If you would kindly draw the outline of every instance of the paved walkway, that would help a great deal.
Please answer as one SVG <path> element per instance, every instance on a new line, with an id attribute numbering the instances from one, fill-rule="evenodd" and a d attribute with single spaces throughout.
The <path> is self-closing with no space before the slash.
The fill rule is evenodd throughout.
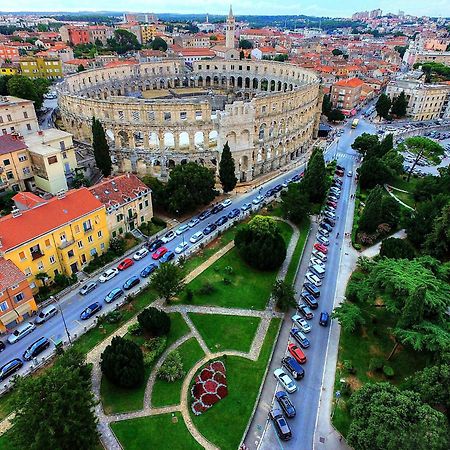
<path id="1" fill-rule="evenodd" d="M 410 193 L 408 191 L 402 190 L 386 184 L 384 186 L 389 195 L 392 197 L 399 203 L 406 208 L 410 210 L 414 211 L 414 208 L 408 205 L 398 198 L 392 191 L 392 190 L 396 190 L 400 192 L 406 193 Z"/>

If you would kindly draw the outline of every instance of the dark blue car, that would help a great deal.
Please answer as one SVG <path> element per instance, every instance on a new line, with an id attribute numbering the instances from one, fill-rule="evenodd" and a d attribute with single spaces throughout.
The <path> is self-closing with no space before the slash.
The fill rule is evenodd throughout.
<path id="1" fill-rule="evenodd" d="M 203 234 L 206 235 L 207 235 L 213 232 L 217 227 L 214 223 L 210 223 L 203 231 Z"/>
<path id="2" fill-rule="evenodd" d="M 296 414 L 296 410 L 290 399 L 288 395 L 285 391 L 278 391 L 280 392 L 276 392 L 275 397 L 280 406 L 288 418 L 293 418 Z"/>
<path id="3" fill-rule="evenodd" d="M 224 224 L 228 221 L 228 217 L 225 215 L 223 216 L 222 216 L 218 219 L 216 220 L 215 225 L 220 226 Z"/>
<path id="4" fill-rule="evenodd" d="M 211 215 L 211 210 L 206 210 L 204 211 L 198 216 L 199 220 L 203 220 L 205 219 Z"/>
<path id="5" fill-rule="evenodd" d="M 240 210 L 236 208 L 237 209 L 234 209 L 228 213 L 228 218 L 231 219 L 235 218 L 235 217 L 239 216 L 240 212 Z"/>
<path id="6" fill-rule="evenodd" d="M 132 276 L 128 280 L 127 279 L 123 285 L 123 289 L 125 290 L 129 290 L 133 288 L 135 286 L 140 283 L 140 280 L 138 276 Z"/>
<path id="7" fill-rule="evenodd" d="M 84 309 L 80 315 L 80 319 L 83 320 L 87 320 L 90 318 L 102 309 L 102 305 L 98 302 L 96 302 L 86 307 L 88 308 Z"/>
<path id="8" fill-rule="evenodd" d="M 156 264 L 150 264 L 150 265 L 146 267 L 141 271 L 140 276 L 144 278 L 148 277 L 150 274 L 156 270 L 157 266 Z"/>
<path id="9" fill-rule="evenodd" d="M 224 208 L 224 206 L 220 203 L 218 204 L 212 208 L 211 213 L 214 214 L 215 214 L 223 210 Z"/>
<path id="10" fill-rule="evenodd" d="M 175 258 L 175 253 L 171 251 L 167 251 L 160 259 L 160 262 L 163 263 L 167 262 Z"/>
<path id="11" fill-rule="evenodd" d="M 329 316 L 328 312 L 324 311 L 325 312 L 321 312 L 320 316 L 319 323 L 321 326 L 327 327 L 329 320 Z"/>

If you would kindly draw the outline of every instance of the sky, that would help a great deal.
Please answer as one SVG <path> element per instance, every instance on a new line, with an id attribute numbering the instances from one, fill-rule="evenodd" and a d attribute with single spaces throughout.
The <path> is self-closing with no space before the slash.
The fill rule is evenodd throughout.
<path id="1" fill-rule="evenodd" d="M 251 15 L 287 15 L 302 14 L 314 16 L 349 17 L 356 11 L 369 10 L 380 8 L 385 12 L 397 13 L 400 9 L 409 14 L 420 16 L 424 15 L 450 17 L 450 0 L 347 0 L 343 2 L 336 0 L 312 0 L 308 1 L 286 0 L 279 2 L 272 0 L 238 0 L 233 6 L 233 10 L 236 15 L 242 14 Z M 0 11 L 100 11 L 123 11 L 125 4 L 130 12 L 179 13 L 197 13 L 226 14 L 229 8 L 229 1 L 215 0 L 166 0 L 162 2 L 154 3 L 147 0 L 130 0 L 126 2 L 114 0 L 0 0 Z"/>

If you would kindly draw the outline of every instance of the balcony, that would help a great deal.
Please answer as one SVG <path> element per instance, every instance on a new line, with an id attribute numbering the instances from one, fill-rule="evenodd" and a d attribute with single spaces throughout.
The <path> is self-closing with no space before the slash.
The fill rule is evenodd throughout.
<path id="1" fill-rule="evenodd" d="M 75 243 L 74 239 L 69 241 L 65 241 L 61 243 L 58 247 L 60 250 L 66 249 L 64 248 L 67 248 Z"/>
<path id="2" fill-rule="evenodd" d="M 91 233 L 93 231 L 93 227 L 91 225 L 90 227 L 84 228 L 83 229 L 85 234 Z"/>
<path id="3" fill-rule="evenodd" d="M 128 222 L 131 222 L 137 219 L 137 213 L 134 213 L 134 214 L 130 216 L 128 215 L 126 218 Z"/>
<path id="4" fill-rule="evenodd" d="M 44 253 L 41 251 L 33 251 L 35 252 L 31 252 L 32 259 L 33 261 L 38 259 L 44 256 Z"/>

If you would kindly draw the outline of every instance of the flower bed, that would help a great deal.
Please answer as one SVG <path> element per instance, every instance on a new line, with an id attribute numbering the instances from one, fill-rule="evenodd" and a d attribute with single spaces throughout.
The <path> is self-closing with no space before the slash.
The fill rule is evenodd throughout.
<path id="1" fill-rule="evenodd" d="M 194 383 L 191 389 L 191 393 L 193 400 L 191 407 L 194 414 L 199 415 L 206 411 L 228 394 L 225 365 L 220 361 L 215 361 L 204 367 L 200 373 L 196 378 Z"/>

